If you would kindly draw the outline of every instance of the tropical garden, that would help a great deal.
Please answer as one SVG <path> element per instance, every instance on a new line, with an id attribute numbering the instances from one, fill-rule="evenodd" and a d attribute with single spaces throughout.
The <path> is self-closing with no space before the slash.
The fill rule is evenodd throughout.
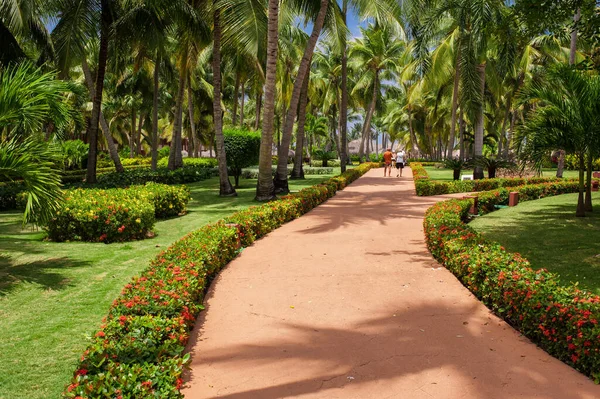
<path id="1" fill-rule="evenodd" d="M 114 397 L 179 396 L 185 344 L 205 289 L 215 274 L 247 244 L 318 205 L 377 164 L 385 148 L 405 148 L 413 164 L 417 195 L 506 189 L 520 184 L 565 184 L 556 193 L 573 193 L 564 206 L 577 202 L 576 215 L 593 221 L 592 171 L 600 169 L 600 70 L 597 5 L 591 0 L 378 0 L 374 1 L 246 0 L 0 0 L 0 327 L 0 397 Z M 465 170 L 472 169 L 473 182 L 456 181 Z M 202 260 L 201 265 L 180 261 L 190 255 Z M 119 380 L 118 375 L 138 374 L 139 380 Z M 144 336 L 143 344 L 134 343 L 134 337 Z"/>

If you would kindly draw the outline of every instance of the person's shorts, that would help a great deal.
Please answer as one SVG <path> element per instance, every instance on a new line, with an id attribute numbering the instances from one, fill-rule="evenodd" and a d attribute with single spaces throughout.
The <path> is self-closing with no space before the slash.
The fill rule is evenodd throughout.
<path id="1" fill-rule="evenodd" d="M 387 167 L 391 166 L 391 162 L 385 162 L 385 166 Z"/>
<path id="2" fill-rule="evenodd" d="M 404 167 L 404 163 L 402 162 L 397 162 L 396 164 L 396 168 L 398 169 L 402 169 Z"/>

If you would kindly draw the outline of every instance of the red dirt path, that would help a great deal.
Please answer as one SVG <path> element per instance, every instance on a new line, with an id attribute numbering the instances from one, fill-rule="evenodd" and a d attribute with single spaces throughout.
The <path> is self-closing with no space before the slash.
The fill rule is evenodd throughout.
<path id="1" fill-rule="evenodd" d="M 545 353 L 493 314 L 431 257 L 424 243 L 422 221 L 424 212 L 437 198 L 416 197 L 409 168 L 401 179 L 383 177 L 380 169 L 373 170 L 327 202 L 300 218 L 278 229 L 248 248 L 223 271 L 212 285 L 188 348 L 192 354 L 192 363 L 183 392 L 187 398 L 404 398 L 409 399 L 432 398 L 600 398 L 600 388 L 581 374 Z"/>

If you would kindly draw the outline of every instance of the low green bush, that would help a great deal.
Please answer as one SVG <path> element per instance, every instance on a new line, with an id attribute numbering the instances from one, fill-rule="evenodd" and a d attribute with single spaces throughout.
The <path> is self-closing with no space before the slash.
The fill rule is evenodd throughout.
<path id="1" fill-rule="evenodd" d="M 20 181 L 15 181 L 13 182 L 0 182 L 0 211 L 11 210 L 17 209 L 22 204 L 20 200 L 20 195 L 24 193 L 25 187 Z"/>
<path id="2" fill-rule="evenodd" d="M 190 198 L 189 188 L 182 186 L 169 186 L 150 183 L 144 186 L 136 186 L 126 189 L 78 189 L 66 190 L 62 206 L 45 227 L 49 239 L 60 242 L 65 241 L 111 242 L 144 239 L 153 228 L 156 218 L 163 218 L 177 215 L 183 213 Z"/>
<path id="3" fill-rule="evenodd" d="M 334 173 L 333 167 L 312 167 L 304 166 L 303 169 L 305 175 L 330 175 Z M 258 169 L 251 168 L 253 169 L 246 169 L 242 170 L 241 177 L 245 179 L 258 179 Z M 288 174 L 291 174 L 293 167 L 291 164 L 288 168 Z M 272 167 L 272 175 L 274 176 L 276 172 L 276 167 Z"/>
<path id="4" fill-rule="evenodd" d="M 187 157 L 183 159 L 184 166 L 194 166 L 205 167 L 210 168 L 218 166 L 218 160 L 215 158 L 195 158 Z M 167 168 L 168 164 L 168 157 L 162 158 L 158 161 L 157 166 L 160 168 Z"/>
<path id="5" fill-rule="evenodd" d="M 600 378 L 600 297 L 579 289 L 575 286 L 563 287 L 557 276 L 543 269 L 533 270 L 528 261 L 517 254 L 508 252 L 501 245 L 486 240 L 466 224 L 469 209 L 472 204 L 471 200 L 453 199 L 438 203 L 427 210 L 424 222 L 424 229 L 428 247 L 434 257 L 444 265 L 489 308 L 549 353 L 599 382 Z M 519 187 L 520 201 L 577 191 L 577 185 L 571 182 L 554 182 Z M 508 190 L 502 188 L 497 190 L 478 194 L 482 214 L 494 210 L 493 204 L 506 203 Z"/>
<path id="6" fill-rule="evenodd" d="M 229 175 L 233 176 L 235 181 L 235 186 L 239 187 L 239 179 L 242 174 L 242 169 L 249 166 L 257 164 L 259 159 L 261 136 L 260 132 L 232 129 L 223 130 L 225 150 Z"/>
<path id="7" fill-rule="evenodd" d="M 478 192 L 491 190 L 503 187 L 515 187 L 533 184 L 566 181 L 565 179 L 553 177 L 546 178 L 542 177 L 522 178 L 502 178 L 456 181 L 437 181 L 429 179 L 427 172 L 423 167 L 421 163 L 414 162 L 411 166 L 413 173 L 417 196 L 429 196 L 455 193 Z M 566 180 L 570 182 L 576 180 Z"/>
<path id="8" fill-rule="evenodd" d="M 378 164 L 363 164 L 337 177 L 283 198 L 233 214 L 225 221 L 238 224 L 239 229 L 222 221 L 207 225 L 187 235 L 159 254 L 141 274 L 124 287 L 119 297 L 114 301 L 104 322 L 81 357 L 71 382 L 62 394 L 64 398 L 122 397 L 127 398 L 184 398 L 179 389 L 182 384 L 181 373 L 189 358 L 183 351 L 194 323 L 202 307 L 203 296 L 210 282 L 219 271 L 238 254 L 238 242 L 247 245 L 276 228 L 308 211 L 333 196 L 340 185 L 348 184 Z"/>
<path id="9" fill-rule="evenodd" d="M 128 170 L 123 173 L 116 173 L 116 172 L 104 174 L 98 177 L 96 186 L 105 188 L 122 187 L 127 187 L 133 185 L 141 185 L 147 182 L 153 182 L 165 184 L 182 184 L 200 181 L 213 177 L 215 174 L 214 168 L 201 165 L 184 165 L 183 167 L 172 171 L 166 168 L 158 168 L 154 171 L 147 168 L 141 168 Z"/>

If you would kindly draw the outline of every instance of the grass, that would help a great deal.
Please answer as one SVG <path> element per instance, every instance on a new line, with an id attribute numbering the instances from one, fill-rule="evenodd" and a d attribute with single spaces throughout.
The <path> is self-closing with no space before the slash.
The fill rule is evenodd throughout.
<path id="1" fill-rule="evenodd" d="M 563 284 L 578 283 L 582 287 L 600 295 L 600 242 L 598 238 L 600 231 L 600 193 L 595 192 L 592 197 L 596 204 L 594 211 L 584 218 L 575 218 L 577 194 L 569 194 L 521 203 L 517 207 L 502 209 L 478 218 L 470 223 L 472 227 L 494 241 L 501 243 L 507 250 L 520 253 L 529 259 L 534 269 L 545 268 L 560 275 Z"/>
<path id="2" fill-rule="evenodd" d="M 218 198 L 218 179 L 212 179 L 188 185 L 192 191 L 192 200 L 189 205 L 189 213 L 184 216 L 158 222 L 155 227 L 157 237 L 147 240 L 106 245 L 101 243 L 55 243 L 43 241 L 44 233 L 39 231 L 22 231 L 20 223 L 22 215 L 17 212 L 0 212 L 0 399 L 25 398 L 31 399 L 58 397 L 71 377 L 76 361 L 86 347 L 90 334 L 98 328 L 110 305 L 130 278 L 140 272 L 156 254 L 187 233 L 236 211 L 256 204 L 254 199 L 256 180 L 244 180 L 236 198 Z M 332 175 L 309 176 L 303 181 L 290 181 L 290 189 L 294 191 L 318 183 Z M 339 167 L 333 172 L 339 174 Z"/>
<path id="3" fill-rule="evenodd" d="M 432 166 L 426 166 L 424 167 L 429 175 L 430 179 L 434 180 L 443 181 L 453 181 L 453 171 L 450 169 L 439 169 Z M 578 178 L 578 171 L 565 170 L 562 177 L 569 178 Z M 542 176 L 547 177 L 553 177 L 556 173 L 556 169 L 543 169 Z M 472 169 L 466 169 L 462 171 L 462 174 L 472 174 Z M 486 178 L 487 176 L 487 172 L 485 172 Z"/>

